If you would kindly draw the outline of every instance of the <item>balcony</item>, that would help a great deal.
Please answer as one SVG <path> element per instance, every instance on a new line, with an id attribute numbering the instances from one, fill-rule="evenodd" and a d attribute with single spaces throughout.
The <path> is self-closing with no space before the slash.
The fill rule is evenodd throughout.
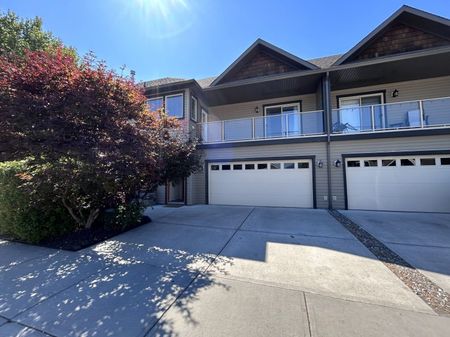
<path id="1" fill-rule="evenodd" d="M 203 144 L 209 144 L 231 142 L 254 141 L 272 139 L 280 139 L 320 135 L 324 134 L 323 110 L 318 111 L 311 111 L 281 114 L 277 115 L 246 118 L 225 120 L 203 123 L 198 125 L 198 134 Z"/>
<path id="2" fill-rule="evenodd" d="M 420 129 L 450 127 L 450 97 L 444 98 L 428 99 L 366 106 L 346 107 L 332 110 L 332 134 L 342 134 L 385 131 L 398 131 L 412 129 Z"/>

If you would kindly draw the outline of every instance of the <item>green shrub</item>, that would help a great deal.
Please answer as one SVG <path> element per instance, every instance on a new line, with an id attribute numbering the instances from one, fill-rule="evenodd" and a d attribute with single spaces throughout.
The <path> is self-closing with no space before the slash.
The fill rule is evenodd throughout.
<path id="1" fill-rule="evenodd" d="M 119 205 L 116 209 L 110 209 L 102 212 L 98 218 L 97 223 L 102 225 L 106 229 L 123 230 L 137 223 L 141 220 L 143 208 L 137 203 L 133 202 L 132 203 Z"/>
<path id="2" fill-rule="evenodd" d="M 69 214 L 62 206 L 52 201 L 50 196 L 42 198 L 35 198 L 19 187 L 24 182 L 17 176 L 24 172 L 27 166 L 27 161 L 12 161 L 0 163 L 0 235 L 14 239 L 31 243 L 38 243 L 45 240 L 50 240 L 56 237 L 75 230 L 75 224 Z"/>

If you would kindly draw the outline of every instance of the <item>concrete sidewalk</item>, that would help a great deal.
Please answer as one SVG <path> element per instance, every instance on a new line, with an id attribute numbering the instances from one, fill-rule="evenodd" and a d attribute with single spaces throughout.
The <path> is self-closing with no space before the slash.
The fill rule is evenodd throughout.
<path id="1" fill-rule="evenodd" d="M 76 253 L 57 251 L 9 243 L 0 243 L 0 285 L 0 336 L 173 336 L 449 336 L 450 318 L 438 316 L 347 231 L 324 210 L 211 206 L 190 206 L 178 208 L 158 207 L 148 212 L 154 221 L 88 249 Z"/>

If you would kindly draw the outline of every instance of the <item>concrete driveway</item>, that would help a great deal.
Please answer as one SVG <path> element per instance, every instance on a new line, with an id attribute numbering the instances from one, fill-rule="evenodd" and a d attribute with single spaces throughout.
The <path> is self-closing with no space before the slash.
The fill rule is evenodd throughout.
<path id="1" fill-rule="evenodd" d="M 0 241 L 0 336 L 289 336 L 449 336 L 450 318 L 439 316 L 406 286 L 325 210 L 208 206 L 190 206 L 177 208 L 158 207 L 148 211 L 154 222 L 77 253 L 58 251 Z M 416 226 L 401 228 L 393 213 L 354 212 L 346 214 L 444 287 L 448 284 L 448 245 L 450 235 L 445 226 L 437 224 L 449 218 L 436 216 L 427 230 L 426 223 L 431 217 L 424 216 L 421 223 L 415 214 Z M 438 258 L 428 265 L 425 254 L 411 254 L 417 245 L 410 231 L 421 231 L 420 237 L 431 231 L 438 231 L 434 238 L 430 237 L 429 246 L 422 245 L 417 249 L 437 249 L 442 259 Z M 388 233 L 389 226 L 394 226 L 396 234 Z M 382 221 L 377 226 L 371 219 Z"/>

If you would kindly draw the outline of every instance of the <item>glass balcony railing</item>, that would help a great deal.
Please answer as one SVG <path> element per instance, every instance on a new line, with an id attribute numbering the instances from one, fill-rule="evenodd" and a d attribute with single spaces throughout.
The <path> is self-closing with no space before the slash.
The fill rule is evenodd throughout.
<path id="1" fill-rule="evenodd" d="M 440 98 L 374 105 L 354 107 L 346 107 L 332 110 L 332 133 L 337 134 L 368 132 L 421 128 L 442 127 L 450 126 L 450 97 Z"/>
<path id="2" fill-rule="evenodd" d="M 203 123 L 198 125 L 198 135 L 203 143 L 215 143 L 245 141 L 250 141 L 270 139 L 310 136 L 324 134 L 323 110 L 319 111 L 310 111 L 258 117 L 235 119 L 218 121 Z"/>

